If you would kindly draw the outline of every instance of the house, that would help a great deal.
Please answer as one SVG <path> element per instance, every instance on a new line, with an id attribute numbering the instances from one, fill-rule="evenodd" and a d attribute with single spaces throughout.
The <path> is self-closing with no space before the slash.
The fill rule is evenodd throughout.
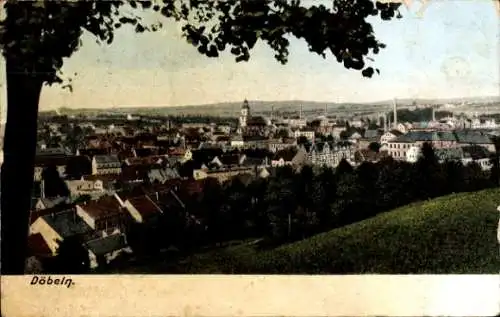
<path id="1" fill-rule="evenodd" d="M 464 147 L 441 149 L 436 149 L 435 154 L 440 162 L 443 162 L 448 160 L 459 161 L 464 165 L 474 162 L 480 166 L 482 170 L 489 170 L 492 166 L 490 162 L 491 153 L 483 147 L 479 146 L 464 146 Z"/>
<path id="2" fill-rule="evenodd" d="M 177 162 L 178 162 L 182 164 L 192 159 L 193 159 L 193 152 L 189 149 L 175 148 L 171 148 L 167 153 L 168 158 L 174 158 L 176 163 Z"/>
<path id="3" fill-rule="evenodd" d="M 362 120 L 358 119 L 354 119 L 356 120 L 351 120 L 350 122 L 350 126 L 358 128 L 362 128 L 363 127 L 365 123 Z"/>
<path id="4" fill-rule="evenodd" d="M 92 240 L 85 243 L 85 247 L 87 248 L 89 254 L 90 266 L 93 269 L 105 264 L 109 263 L 122 253 L 132 253 L 131 249 L 128 246 L 124 234 L 114 234 L 104 237 Z"/>
<path id="5" fill-rule="evenodd" d="M 307 126 L 307 121 L 305 118 L 301 118 L 298 116 L 290 118 L 286 118 L 282 120 L 281 121 L 282 124 L 287 125 L 291 127 L 303 128 Z"/>
<path id="6" fill-rule="evenodd" d="M 214 158 L 209 164 L 209 165 L 214 166 L 218 168 L 226 167 L 227 168 L 235 167 L 243 165 L 244 161 L 245 161 L 246 157 L 243 153 L 242 155 L 236 154 L 224 154 Z"/>
<path id="7" fill-rule="evenodd" d="M 485 148 L 491 152 L 495 152 L 495 147 L 491 137 L 487 133 L 482 131 L 464 130 L 459 130 L 454 133 L 456 137 L 458 146 L 470 146 L 474 145 L 481 146 Z"/>
<path id="8" fill-rule="evenodd" d="M 120 174 L 122 170 L 121 167 L 121 163 L 117 155 L 95 155 L 92 160 L 92 174 L 95 175 L 116 174 Z"/>
<path id="9" fill-rule="evenodd" d="M 418 161 L 422 155 L 421 151 L 420 146 L 412 145 L 407 150 L 405 154 L 406 156 L 406 161 L 412 163 L 414 163 Z"/>
<path id="10" fill-rule="evenodd" d="M 275 153 L 280 150 L 282 150 L 288 148 L 297 146 L 297 139 L 295 138 L 280 138 L 282 139 L 272 140 L 269 143 L 269 150 L 274 153 Z"/>
<path id="11" fill-rule="evenodd" d="M 151 155 L 153 156 L 138 157 L 128 158 L 124 160 L 124 164 L 128 166 L 140 165 L 161 166 L 164 162 L 166 158 L 166 156 L 160 155 Z"/>
<path id="12" fill-rule="evenodd" d="M 65 204 L 69 203 L 69 201 L 68 197 L 54 197 L 50 198 L 38 198 L 35 204 L 35 210 L 51 209 L 60 204 Z"/>
<path id="13" fill-rule="evenodd" d="M 37 218 L 30 226 L 30 235 L 39 234 L 42 236 L 52 253 L 55 255 L 60 242 L 69 237 L 78 236 L 86 237 L 94 230 L 78 216 L 72 208 L 58 213 L 47 214 Z"/>
<path id="14" fill-rule="evenodd" d="M 397 131 L 402 133 L 403 134 L 407 133 L 409 130 L 406 124 L 402 123 L 398 123 L 395 128 L 394 131 Z"/>
<path id="15" fill-rule="evenodd" d="M 29 256 L 33 256 L 39 258 L 47 258 L 55 255 L 55 254 L 49 246 L 43 237 L 40 233 L 35 233 L 37 234 L 32 234 L 28 236 L 28 240 L 27 244 L 28 248 L 28 254 Z"/>
<path id="16" fill-rule="evenodd" d="M 333 125 L 329 130 L 331 135 L 336 139 L 340 139 L 341 134 L 346 131 L 347 131 L 347 128 L 344 126 L 346 125 Z"/>
<path id="17" fill-rule="evenodd" d="M 458 161 L 465 165 L 474 162 L 480 166 L 482 170 L 490 170 L 492 166 L 490 160 L 492 153 L 482 146 L 475 145 L 473 146 L 466 146 L 450 148 L 438 148 L 433 150 L 439 162 L 452 161 Z M 408 151 L 407 156 L 407 161 L 413 163 L 417 161 L 422 155 L 421 146 L 414 146 Z"/>
<path id="18" fill-rule="evenodd" d="M 246 157 L 241 166 L 248 167 L 257 167 L 257 168 L 269 166 L 270 164 L 268 157 L 261 158 L 257 157 Z"/>
<path id="19" fill-rule="evenodd" d="M 293 133 L 294 137 L 297 139 L 301 137 L 305 137 L 308 140 L 312 142 L 314 141 L 315 137 L 315 130 L 311 128 L 300 128 L 302 129 L 295 130 Z"/>
<path id="20" fill-rule="evenodd" d="M 65 182 L 69 190 L 71 199 L 75 199 L 81 196 L 88 195 L 94 198 L 100 197 L 103 195 L 105 195 L 108 189 L 107 186 L 105 187 L 103 180 L 97 179 L 90 179 L 87 177 L 82 177 L 82 179 L 76 180 L 66 180 Z"/>
<path id="21" fill-rule="evenodd" d="M 397 160 L 406 160 L 407 156 L 406 154 L 408 150 L 414 146 L 421 146 L 425 143 L 429 143 L 436 149 L 457 147 L 457 138 L 455 132 L 449 131 L 420 131 L 412 130 L 407 133 L 389 141 L 384 149 L 387 149 L 392 157 Z"/>
<path id="22" fill-rule="evenodd" d="M 150 183 L 154 183 L 156 182 L 162 184 L 169 180 L 173 179 L 177 179 L 181 177 L 180 176 L 178 170 L 174 168 L 166 167 L 168 168 L 155 168 L 150 170 L 147 175 L 148 178 Z"/>
<path id="23" fill-rule="evenodd" d="M 356 131 L 351 134 L 350 135 L 347 140 L 350 142 L 354 143 L 358 143 L 359 140 L 362 139 L 363 136 L 358 132 Z"/>
<path id="24" fill-rule="evenodd" d="M 392 130 L 383 134 L 380 138 L 380 143 L 384 145 L 402 135 L 404 134 L 401 131 L 397 130 Z"/>
<path id="25" fill-rule="evenodd" d="M 113 196 L 104 196 L 98 200 L 92 201 L 88 203 L 76 205 L 76 211 L 86 224 L 94 230 L 109 232 L 121 231 L 123 229 L 124 225 L 128 223 L 130 219 L 128 212 L 123 207 L 124 203 L 116 194 Z"/>
<path id="26" fill-rule="evenodd" d="M 261 148 L 263 149 L 268 148 L 269 140 L 266 136 L 258 135 L 236 135 L 231 138 L 230 146 L 233 148 Z"/>
<path id="27" fill-rule="evenodd" d="M 335 167 L 339 164 L 342 159 L 345 159 L 352 162 L 354 153 L 353 148 L 349 142 L 340 142 L 336 143 L 332 142 L 317 142 L 312 144 L 308 152 L 308 161 L 313 165 Z"/>
<path id="28" fill-rule="evenodd" d="M 29 223 L 30 225 L 36 221 L 39 217 L 47 215 L 56 214 L 61 212 L 70 210 L 74 208 L 74 204 L 64 202 L 59 204 L 52 206 L 54 207 L 43 209 L 34 209 L 34 208 L 30 210 Z"/>
<path id="29" fill-rule="evenodd" d="M 375 163 L 387 157 L 389 157 L 389 155 L 387 151 L 383 151 L 375 152 L 369 149 L 360 149 L 354 153 L 354 161 L 356 165 L 358 165 L 364 162 L 368 162 Z"/>
<path id="30" fill-rule="evenodd" d="M 124 204 L 125 209 L 129 212 L 134 220 L 139 223 L 144 223 L 153 220 L 163 213 L 162 209 L 150 198 L 146 195 L 142 195 L 142 196 L 130 198 L 125 201 Z"/>
<path id="31" fill-rule="evenodd" d="M 290 165 L 294 167 L 299 167 L 307 162 L 308 155 L 306 151 L 303 147 L 296 149 L 287 149 L 279 151 L 275 154 L 271 162 L 271 167 L 281 167 L 286 165 Z"/>

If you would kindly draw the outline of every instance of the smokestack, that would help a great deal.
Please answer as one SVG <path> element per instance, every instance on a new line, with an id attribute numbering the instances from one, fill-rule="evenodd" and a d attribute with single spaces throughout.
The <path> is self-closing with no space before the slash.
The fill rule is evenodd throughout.
<path id="1" fill-rule="evenodd" d="M 329 105 L 325 104 L 324 114 L 326 118 L 328 115 L 328 106 Z"/>
<path id="2" fill-rule="evenodd" d="M 271 113 L 271 120 L 274 120 L 274 106 L 272 106 Z"/>
<path id="3" fill-rule="evenodd" d="M 302 119 L 303 113 L 303 107 L 301 104 L 300 109 L 299 118 Z"/>
<path id="4" fill-rule="evenodd" d="M 397 105 L 395 97 L 393 100 L 393 104 L 394 118 L 394 128 L 396 128 L 398 123 L 397 118 Z"/>
<path id="5" fill-rule="evenodd" d="M 432 107 L 432 121 L 436 121 L 435 114 L 435 109 L 436 108 Z"/>

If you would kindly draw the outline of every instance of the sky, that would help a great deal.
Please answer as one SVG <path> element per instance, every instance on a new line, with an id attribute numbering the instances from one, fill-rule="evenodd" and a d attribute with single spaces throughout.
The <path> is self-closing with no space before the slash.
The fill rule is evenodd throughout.
<path id="1" fill-rule="evenodd" d="M 414 0 L 410 8 L 402 7 L 402 19 L 389 22 L 373 19 L 376 37 L 388 46 L 375 57 L 375 65 L 382 73 L 369 79 L 362 77 L 360 72 L 346 69 L 330 55 L 325 59 L 308 51 L 305 43 L 295 39 L 291 41 L 289 61 L 285 66 L 274 60 L 272 50 L 259 41 L 251 54 L 250 62 L 236 63 L 233 56 L 226 54 L 216 59 L 203 56 L 183 39 L 178 24 L 159 18 L 165 26 L 159 33 L 136 34 L 130 29 L 120 29 L 115 35 L 115 41 L 112 45 L 97 44 L 91 36 L 84 34 L 81 48 L 65 62 L 62 71 L 73 78 L 73 92 L 62 90 L 60 86 L 43 87 L 39 109 L 46 110 L 62 107 L 75 108 L 101 108 L 131 106 L 180 106 L 244 100 L 299 100 L 341 102 L 366 102 L 396 98 L 443 98 L 500 95 L 500 59 L 499 14 L 491 0 L 431 0 L 422 16 L 417 15 L 420 5 L 419 0 Z M 303 0 L 312 4 L 322 2 L 317 0 Z"/>

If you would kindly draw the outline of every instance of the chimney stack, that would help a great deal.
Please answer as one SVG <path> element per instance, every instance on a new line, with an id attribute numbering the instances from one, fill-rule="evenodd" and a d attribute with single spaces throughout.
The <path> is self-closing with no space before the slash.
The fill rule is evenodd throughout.
<path id="1" fill-rule="evenodd" d="M 394 118 L 394 128 L 397 128 L 398 121 L 397 120 L 397 105 L 395 97 L 393 100 L 393 104 Z"/>
<path id="2" fill-rule="evenodd" d="M 303 113 L 303 107 L 301 104 L 300 109 L 299 118 L 302 119 Z"/>
<path id="3" fill-rule="evenodd" d="M 432 121 L 436 121 L 435 114 L 435 109 L 436 108 L 432 107 Z"/>

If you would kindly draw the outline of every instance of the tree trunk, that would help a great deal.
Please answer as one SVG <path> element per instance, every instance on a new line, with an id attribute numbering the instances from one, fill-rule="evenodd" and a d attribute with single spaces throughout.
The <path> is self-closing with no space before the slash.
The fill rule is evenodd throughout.
<path id="1" fill-rule="evenodd" d="M 38 104 L 43 81 L 35 76 L 31 77 L 22 72 L 13 62 L 7 59 L 6 64 L 7 92 L 7 119 L 4 137 L 4 160 L 1 170 L 1 249 L 2 253 L 1 270 L 2 274 L 24 274 L 24 266 L 26 254 L 29 223 L 29 216 L 31 205 L 31 193 L 33 185 L 35 150 L 36 152 Z"/>

